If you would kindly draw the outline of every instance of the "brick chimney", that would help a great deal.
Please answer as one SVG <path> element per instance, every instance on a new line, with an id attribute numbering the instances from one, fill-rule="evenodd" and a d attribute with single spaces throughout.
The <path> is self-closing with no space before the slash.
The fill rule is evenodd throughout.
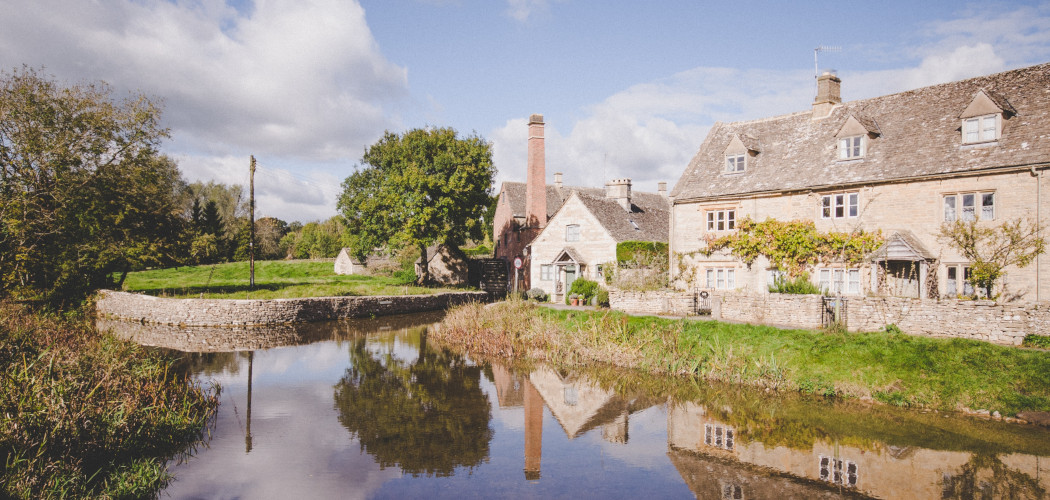
<path id="1" fill-rule="evenodd" d="M 667 196 L 667 182 L 660 181 L 662 182 L 658 182 L 658 194 L 665 197 Z"/>
<path id="2" fill-rule="evenodd" d="M 606 184 L 605 189 L 606 198 L 612 200 L 617 201 L 626 211 L 631 212 L 631 179 L 626 178 L 616 179 L 611 180 Z"/>
<path id="3" fill-rule="evenodd" d="M 542 114 L 532 114 L 529 120 L 528 154 L 527 165 L 526 192 L 526 226 L 530 227 L 541 228 L 545 227 L 547 221 L 546 204 L 545 170 L 544 123 Z"/>
<path id="4" fill-rule="evenodd" d="M 828 116 L 835 105 L 840 104 L 842 100 L 840 95 L 841 81 L 837 76 L 830 72 L 824 72 L 817 80 L 817 94 L 813 103 L 812 119 L 820 119 Z"/>

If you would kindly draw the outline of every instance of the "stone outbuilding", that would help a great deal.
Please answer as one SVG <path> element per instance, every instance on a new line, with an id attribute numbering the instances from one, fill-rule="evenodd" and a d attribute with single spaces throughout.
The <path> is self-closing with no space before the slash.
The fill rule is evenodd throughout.
<path id="1" fill-rule="evenodd" d="M 438 244 L 427 248 L 427 262 L 430 278 L 433 283 L 448 286 L 462 286 L 468 284 L 469 272 L 469 259 L 460 249 L 452 245 Z M 422 256 L 415 264 L 417 276 L 421 276 L 423 272 Z"/>
<path id="2" fill-rule="evenodd" d="M 351 254 L 348 248 L 342 248 L 335 260 L 334 267 L 335 274 L 342 275 L 359 275 L 368 274 L 369 271 L 365 263 L 362 262 Z"/>

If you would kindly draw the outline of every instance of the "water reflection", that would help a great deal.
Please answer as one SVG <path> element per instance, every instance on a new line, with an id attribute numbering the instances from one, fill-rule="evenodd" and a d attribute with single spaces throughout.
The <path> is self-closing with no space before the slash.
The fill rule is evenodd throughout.
<path id="1" fill-rule="evenodd" d="M 492 430 L 489 426 L 491 406 L 480 386 L 481 368 L 448 350 L 428 349 L 424 330 L 420 336 L 418 356 L 412 361 L 401 360 L 390 349 L 373 353 L 364 337 L 353 342 L 350 349 L 350 367 L 335 386 L 334 400 L 339 412 L 339 421 L 360 444 L 361 449 L 373 456 L 381 467 L 397 467 L 410 474 L 450 475 L 459 467 L 475 468 L 488 458 Z"/>
<path id="2" fill-rule="evenodd" d="M 165 493 L 172 498 L 355 498 L 484 497 L 579 498 L 642 496 L 664 498 L 1045 498 L 1049 492 L 1050 433 L 1047 429 L 885 407 L 827 402 L 788 395 L 773 396 L 730 387 L 627 373 L 609 368 L 566 370 L 548 366 L 477 362 L 427 341 L 428 316 L 369 322 L 335 322 L 291 330 L 292 345 L 237 352 L 186 353 L 180 366 L 223 386 L 222 403 L 207 447 L 170 468 L 177 478 Z M 184 338 L 202 339 L 200 332 L 179 334 Z M 205 344 L 219 345 L 223 331 Z"/>

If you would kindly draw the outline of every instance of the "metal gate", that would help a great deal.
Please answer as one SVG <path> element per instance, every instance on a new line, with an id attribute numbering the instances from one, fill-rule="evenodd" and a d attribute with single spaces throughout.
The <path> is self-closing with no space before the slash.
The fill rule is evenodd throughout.
<path id="1" fill-rule="evenodd" d="M 710 303 L 710 296 L 708 292 L 698 289 L 694 289 L 693 304 L 693 313 L 696 315 L 710 315 L 712 311 Z"/>
<path id="2" fill-rule="evenodd" d="M 848 323 L 848 299 L 841 296 L 822 296 L 821 325 L 826 328 L 837 325 L 845 328 Z"/>

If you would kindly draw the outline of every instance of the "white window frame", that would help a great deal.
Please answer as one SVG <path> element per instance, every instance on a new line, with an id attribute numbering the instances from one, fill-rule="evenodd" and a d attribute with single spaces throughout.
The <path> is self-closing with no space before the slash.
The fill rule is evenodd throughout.
<path id="1" fill-rule="evenodd" d="M 767 285 L 770 287 L 774 287 L 778 279 L 782 280 L 786 280 L 788 276 L 786 271 L 778 269 L 768 269 L 767 280 Z"/>
<path id="2" fill-rule="evenodd" d="M 823 195 L 821 198 L 821 219 L 829 219 L 854 218 L 859 217 L 859 192 L 843 192 Z"/>
<path id="3" fill-rule="evenodd" d="M 736 229 L 735 222 L 735 209 L 723 209 L 719 210 L 707 210 L 707 231 L 731 231 Z"/>
<path id="4" fill-rule="evenodd" d="M 741 153 L 739 154 L 729 154 L 725 155 L 725 173 L 738 173 L 746 171 L 746 153 Z"/>
<path id="5" fill-rule="evenodd" d="M 718 267 L 706 268 L 705 277 L 706 288 L 710 289 L 725 290 L 731 290 L 736 288 L 735 273 L 736 268 Z"/>
<path id="6" fill-rule="evenodd" d="M 838 140 L 838 160 L 845 161 L 859 159 L 864 157 L 866 153 L 866 141 L 863 135 L 856 135 L 858 136 L 843 137 Z"/>
<path id="7" fill-rule="evenodd" d="M 838 295 L 860 295 L 862 292 L 860 274 L 860 268 L 820 268 L 818 271 L 818 286 L 822 292 Z"/>
<path id="8" fill-rule="evenodd" d="M 728 426 L 724 426 L 707 423 L 705 424 L 704 443 L 706 445 L 731 451 L 733 451 L 735 446 L 735 432 L 734 428 Z"/>
<path id="9" fill-rule="evenodd" d="M 983 292 L 975 288 L 970 279 L 970 270 L 971 268 L 969 264 L 949 264 L 946 266 L 945 283 L 945 296 L 952 298 L 961 296 L 970 297 Z"/>
<path id="10" fill-rule="evenodd" d="M 995 141 L 999 139 L 999 122 L 1001 115 L 996 113 L 963 119 L 962 126 L 962 144 L 976 144 Z"/>
<path id="11" fill-rule="evenodd" d="M 979 191 L 944 194 L 943 199 L 943 221 L 948 222 L 953 222 L 957 220 L 968 221 L 980 220 L 985 221 L 995 220 L 995 191 L 977 192 Z"/>
<path id="12" fill-rule="evenodd" d="M 551 281 L 554 279 L 553 274 L 553 265 L 549 264 L 544 264 L 540 266 L 540 281 Z"/>
<path id="13" fill-rule="evenodd" d="M 565 242 L 575 242 L 580 241 L 581 237 L 581 226 L 578 224 L 570 224 L 566 226 L 566 231 Z"/>

